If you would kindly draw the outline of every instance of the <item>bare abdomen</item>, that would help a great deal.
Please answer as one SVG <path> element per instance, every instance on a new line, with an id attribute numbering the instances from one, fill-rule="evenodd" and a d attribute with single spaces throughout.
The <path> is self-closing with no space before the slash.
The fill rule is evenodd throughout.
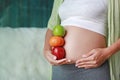
<path id="1" fill-rule="evenodd" d="M 82 54 L 86 54 L 87 53 L 91 50 L 97 48 L 101 48 L 106 47 L 105 37 L 104 36 L 99 34 L 95 32 L 90 31 L 86 29 L 83 29 L 79 27 L 69 26 L 67 26 L 65 27 L 66 31 L 66 35 L 64 39 L 65 39 L 65 43 L 64 47 L 66 51 L 66 58 L 70 59 L 74 62 L 79 59 L 80 59 Z"/>

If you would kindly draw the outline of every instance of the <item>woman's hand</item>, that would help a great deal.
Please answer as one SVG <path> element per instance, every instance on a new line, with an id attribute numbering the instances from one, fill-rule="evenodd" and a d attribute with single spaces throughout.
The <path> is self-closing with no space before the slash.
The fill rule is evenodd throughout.
<path id="1" fill-rule="evenodd" d="M 70 64 L 71 60 L 66 59 L 66 58 L 58 60 L 55 60 L 58 58 L 52 54 L 51 55 L 51 51 L 50 50 L 46 50 L 44 54 L 47 60 L 53 65 L 57 66 L 57 65 Z"/>
<path id="2" fill-rule="evenodd" d="M 52 34 L 52 30 L 48 29 L 46 33 L 45 41 L 44 48 L 44 55 L 49 62 L 53 65 L 59 65 L 68 64 L 72 61 L 66 59 L 66 58 L 59 60 L 55 60 L 58 58 L 52 54 L 51 53 L 51 49 L 50 51 L 51 48 L 49 44 L 49 40 L 53 35 Z"/>
<path id="3" fill-rule="evenodd" d="M 89 53 L 83 55 L 82 58 L 76 61 L 76 67 L 81 68 L 81 67 L 86 68 L 93 68 L 98 67 L 106 61 L 111 55 L 110 53 L 109 55 L 109 49 L 105 48 L 99 48 L 91 50 Z"/>

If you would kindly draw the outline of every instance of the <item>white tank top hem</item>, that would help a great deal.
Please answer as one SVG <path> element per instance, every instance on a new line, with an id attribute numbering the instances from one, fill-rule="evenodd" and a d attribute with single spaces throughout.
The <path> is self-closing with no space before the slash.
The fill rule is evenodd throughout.
<path id="1" fill-rule="evenodd" d="M 104 36 L 106 36 L 107 24 L 107 8 L 108 10 L 107 0 L 64 0 L 63 4 L 61 4 L 61 5 L 58 12 L 59 12 L 59 14 L 61 21 L 61 25 L 63 26 L 67 26 L 69 25 L 78 27 L 90 30 L 91 31 L 93 31 L 100 34 Z"/>
<path id="2" fill-rule="evenodd" d="M 80 17 L 76 16 L 72 17 L 71 17 L 67 19 L 62 21 L 61 24 L 61 25 L 65 27 L 66 26 L 71 26 L 83 28 L 89 30 L 100 34 L 104 36 L 106 36 L 106 28 L 104 26 L 105 23 L 101 22 L 94 21 L 90 19 L 91 20 L 84 19 Z"/>

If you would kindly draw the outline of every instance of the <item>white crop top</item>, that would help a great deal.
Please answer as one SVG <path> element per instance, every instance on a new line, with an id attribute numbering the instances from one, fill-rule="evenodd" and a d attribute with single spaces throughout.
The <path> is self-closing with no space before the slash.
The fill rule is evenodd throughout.
<path id="1" fill-rule="evenodd" d="M 99 33 L 105 36 L 106 34 L 106 30 L 107 14 L 107 0 L 64 0 L 64 1 L 61 5 L 59 9 L 59 15 L 61 19 L 61 25 L 64 26 L 70 25 L 83 28 L 86 29 Z"/>

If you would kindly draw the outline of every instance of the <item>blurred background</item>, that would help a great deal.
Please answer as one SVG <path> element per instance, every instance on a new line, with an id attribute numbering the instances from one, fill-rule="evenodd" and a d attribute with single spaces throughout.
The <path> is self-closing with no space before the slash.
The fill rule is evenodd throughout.
<path id="1" fill-rule="evenodd" d="M 50 80 L 51 74 L 51 67 L 49 63 L 46 60 L 43 55 L 43 48 L 46 30 L 48 20 L 50 16 L 52 8 L 53 2 L 53 0 L 0 0 L 0 80 Z"/>

